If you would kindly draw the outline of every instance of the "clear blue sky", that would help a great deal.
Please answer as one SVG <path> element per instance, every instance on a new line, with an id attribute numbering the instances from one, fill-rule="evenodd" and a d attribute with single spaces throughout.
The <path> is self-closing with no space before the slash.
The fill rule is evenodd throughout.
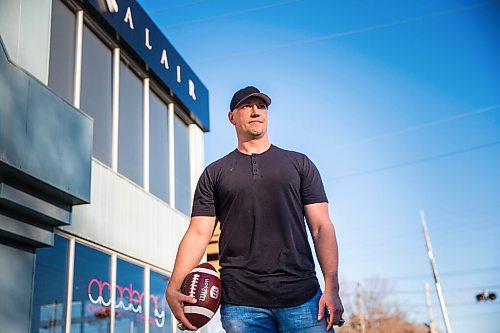
<path id="1" fill-rule="evenodd" d="M 271 141 L 278 146 L 306 153 L 320 169 L 331 204 L 331 215 L 337 230 L 340 249 L 340 273 L 346 286 L 373 276 L 385 277 L 393 286 L 401 303 L 410 308 L 411 318 L 419 323 L 427 320 L 423 282 L 433 282 L 420 225 L 419 210 L 424 210 L 454 332 L 498 333 L 500 325 L 500 301 L 477 304 L 474 295 L 484 287 L 500 293 L 500 76 L 500 2 L 473 0 L 394 1 L 244 0 L 141 0 L 141 4 L 210 90 L 211 131 L 205 138 L 205 160 L 207 164 L 236 148 L 235 131 L 226 119 L 229 101 L 234 91 L 248 84 L 254 85 L 270 95 L 273 101 L 269 111 Z M 442 332 L 444 327 L 436 295 L 432 288 L 435 319 Z"/>

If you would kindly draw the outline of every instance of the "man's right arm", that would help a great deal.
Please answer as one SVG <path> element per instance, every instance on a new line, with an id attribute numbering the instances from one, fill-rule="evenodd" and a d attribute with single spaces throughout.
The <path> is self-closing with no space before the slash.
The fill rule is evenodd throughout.
<path id="1" fill-rule="evenodd" d="M 189 329 L 194 330 L 196 329 L 187 319 L 184 314 L 184 302 L 195 303 L 195 299 L 182 294 L 179 291 L 183 281 L 186 276 L 193 268 L 199 264 L 204 254 L 212 235 L 216 221 L 216 217 L 204 216 L 196 216 L 191 218 L 190 224 L 179 246 L 172 274 L 166 290 L 166 298 L 172 312 L 176 319 L 183 324 Z"/>

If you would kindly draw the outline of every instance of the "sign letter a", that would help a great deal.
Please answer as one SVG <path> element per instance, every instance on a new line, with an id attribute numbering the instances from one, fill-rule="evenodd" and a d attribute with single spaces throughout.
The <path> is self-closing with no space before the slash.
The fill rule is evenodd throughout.
<path id="1" fill-rule="evenodd" d="M 165 69 L 169 69 L 168 58 L 167 59 L 167 54 L 165 49 L 163 49 L 161 59 L 161 64 L 163 64 L 165 68 Z"/>
<path id="2" fill-rule="evenodd" d="M 126 13 L 124 20 L 124 22 L 130 23 L 129 24 L 130 28 L 133 29 L 134 29 L 134 26 L 131 11 L 130 7 L 128 7 Z"/>

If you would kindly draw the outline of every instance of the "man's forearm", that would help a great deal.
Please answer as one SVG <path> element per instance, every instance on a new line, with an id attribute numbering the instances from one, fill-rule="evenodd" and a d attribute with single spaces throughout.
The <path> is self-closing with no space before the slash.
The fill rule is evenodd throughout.
<path id="1" fill-rule="evenodd" d="M 326 290 L 339 290 L 338 269 L 338 246 L 334 228 L 331 223 L 324 223 L 313 238 L 317 257 L 324 277 Z"/>

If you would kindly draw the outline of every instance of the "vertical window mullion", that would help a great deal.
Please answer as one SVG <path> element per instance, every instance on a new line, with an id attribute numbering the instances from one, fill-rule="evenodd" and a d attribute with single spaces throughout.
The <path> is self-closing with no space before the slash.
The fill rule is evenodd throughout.
<path id="1" fill-rule="evenodd" d="M 144 302 L 143 311 L 145 327 L 145 333 L 149 333 L 149 328 L 150 306 L 150 269 L 147 265 L 144 269 L 144 296 L 143 300 Z"/>
<path id="2" fill-rule="evenodd" d="M 149 95 L 150 91 L 149 84 L 149 78 L 145 78 L 143 81 L 144 94 L 143 97 L 144 101 L 144 106 L 143 110 L 144 114 L 143 127 L 144 125 L 143 138 L 144 143 L 143 164 L 143 178 L 144 188 L 146 192 L 149 192 L 149 185 L 150 179 L 149 170 L 149 162 L 150 148 L 149 139 L 150 135 L 149 131 L 150 119 L 149 120 L 150 114 L 150 110 Z"/>
<path id="3" fill-rule="evenodd" d="M 169 102 L 168 107 L 168 119 L 169 151 L 169 202 L 171 207 L 174 209 L 176 205 L 175 200 L 175 153 L 174 130 L 174 104 Z"/>
<path id="4" fill-rule="evenodd" d="M 119 90 L 120 68 L 120 48 L 113 48 L 113 70 L 112 107 L 112 162 L 111 166 L 113 171 L 118 172 L 118 141 L 119 119 Z"/>
<path id="5" fill-rule="evenodd" d="M 76 13 L 75 50 L 75 55 L 74 78 L 74 83 L 73 104 L 76 108 L 80 109 L 81 93 L 81 77 L 82 67 L 83 33 L 83 11 L 81 10 Z"/>
<path id="6" fill-rule="evenodd" d="M 110 269 L 111 291 L 110 318 L 110 329 L 109 333 L 113 333 L 115 332 L 115 328 L 116 298 L 116 291 L 117 261 L 117 256 L 116 254 L 112 254 L 110 260 L 111 260 L 110 265 Z"/>
<path id="7" fill-rule="evenodd" d="M 189 190 L 189 203 L 192 208 L 192 202 L 195 189 L 195 184 L 197 183 L 197 179 L 194 178 L 200 175 L 194 174 L 197 173 L 198 154 L 197 147 L 196 132 L 195 132 L 197 125 L 195 124 L 190 124 L 188 127 L 188 137 L 189 143 L 188 141 L 189 153 L 189 183 L 190 181 Z"/>
<path id="8" fill-rule="evenodd" d="M 74 270 L 75 238 L 70 238 L 69 241 L 68 255 L 67 268 L 67 282 L 66 299 L 65 320 L 65 324 L 64 333 L 70 333 L 71 331 L 72 306 L 73 292 Z"/>

